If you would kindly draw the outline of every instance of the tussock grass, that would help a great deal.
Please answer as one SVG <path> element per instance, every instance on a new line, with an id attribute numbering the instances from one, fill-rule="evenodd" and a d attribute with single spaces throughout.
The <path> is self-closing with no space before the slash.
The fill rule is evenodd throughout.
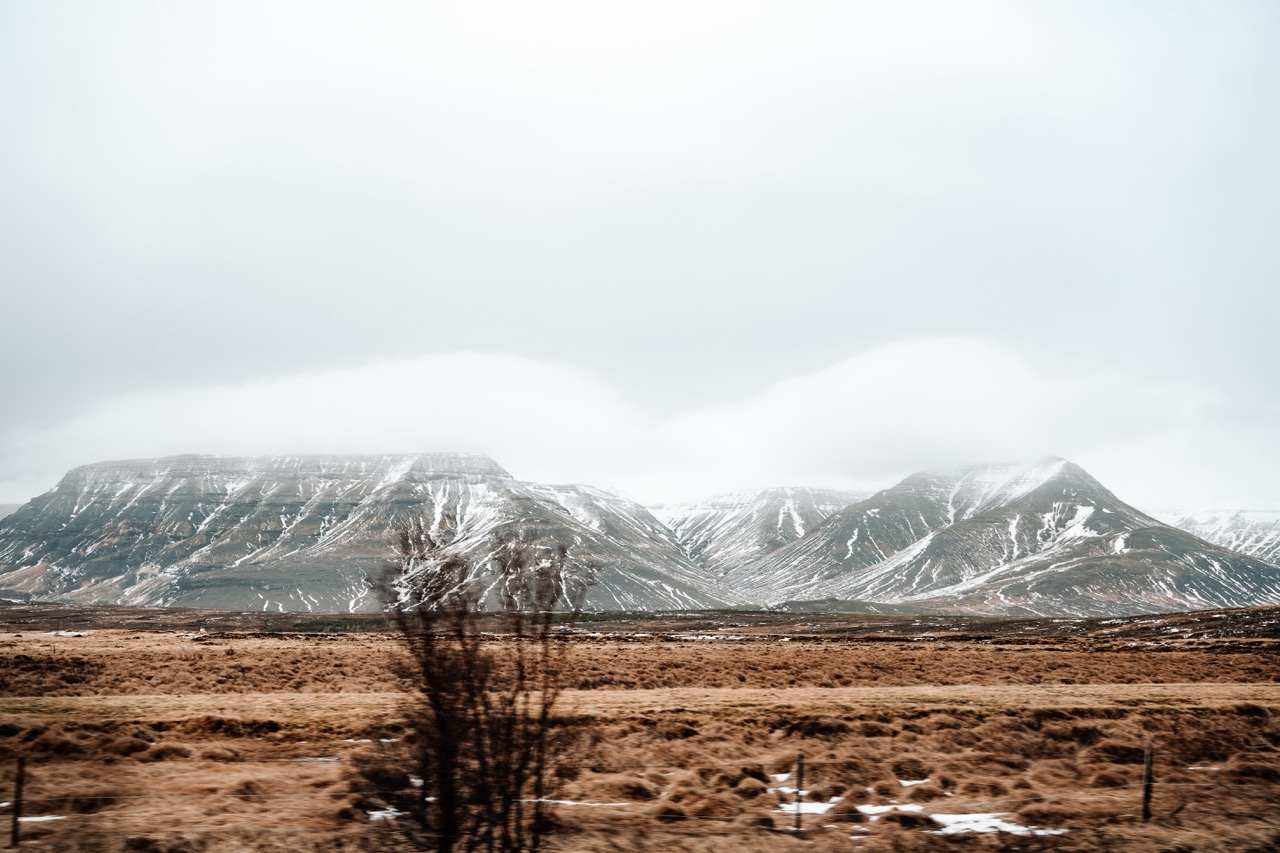
<path id="1" fill-rule="evenodd" d="M 563 728 L 589 724 L 561 773 L 563 799 L 600 806 L 560 806 L 553 851 L 848 850 L 855 834 L 862 850 L 1230 850 L 1273 849 L 1280 838 L 1280 684 L 1255 672 L 1259 653 L 1013 650 L 980 643 L 927 648 L 902 644 L 723 644 L 724 648 L 630 642 L 579 644 L 575 666 L 592 681 L 674 685 L 569 691 L 561 708 Z M 402 697 L 388 661 L 396 646 L 380 636 L 186 639 L 172 635 L 102 633 L 83 638 L 25 636 L 0 654 L 27 657 L 10 681 L 28 694 L 0 694 L 0 757 L 28 756 L 28 814 L 62 814 L 67 820 L 28 826 L 31 850 L 274 851 L 396 849 L 384 826 L 367 815 L 378 806 L 368 780 L 387 786 L 411 784 L 397 756 L 413 739 L 397 722 Z M 1069 830 L 1058 837 L 938 836 L 930 814 L 998 812 L 1014 823 Z M 804 837 L 794 838 L 781 791 L 802 752 L 810 803 L 842 797 L 825 815 L 806 815 Z M 1156 745 L 1155 820 L 1138 821 L 1142 754 L 1148 742 Z M 922 806 L 922 812 L 887 811 L 873 820 L 855 806 Z M 65 681 L 57 663 L 67 657 L 84 682 Z M 1 761 L 0 786 L 12 784 L 12 761 Z M 1050 683 L 1065 671 L 1089 683 Z M 1184 665 L 1179 683 L 1157 681 Z"/>

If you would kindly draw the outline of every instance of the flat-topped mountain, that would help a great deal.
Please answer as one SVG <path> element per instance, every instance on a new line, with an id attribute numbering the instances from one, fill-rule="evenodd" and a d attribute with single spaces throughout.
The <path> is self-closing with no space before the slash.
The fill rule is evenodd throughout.
<path id="1" fill-rule="evenodd" d="M 708 573 L 687 559 L 664 526 L 638 504 L 583 487 L 535 486 L 518 481 L 488 457 L 453 453 L 383 456 L 238 457 L 186 456 L 94 464 L 71 470 L 56 487 L 0 521 L 0 595 L 54 597 L 74 601 L 286 610 L 351 611 L 377 608 L 367 580 L 379 574 L 393 556 L 389 531 L 398 518 L 417 513 L 437 524 L 456 525 L 455 550 L 481 560 L 505 537 L 522 530 L 538 540 L 568 543 L 576 571 L 598 566 L 598 580 L 588 594 L 588 606 L 599 608 L 693 608 L 725 605 Z"/>

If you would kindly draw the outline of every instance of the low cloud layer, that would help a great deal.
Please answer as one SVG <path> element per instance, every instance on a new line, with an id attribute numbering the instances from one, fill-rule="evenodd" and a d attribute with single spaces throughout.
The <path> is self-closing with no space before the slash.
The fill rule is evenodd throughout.
<path id="1" fill-rule="evenodd" d="M 519 478 L 549 482 L 587 482 L 652 501 L 781 484 L 879 489 L 920 468 L 1062 455 L 1081 463 L 1122 498 L 1146 507 L 1171 504 L 1230 507 L 1280 507 L 1280 488 L 1265 472 L 1278 470 L 1274 436 L 1280 433 L 1280 407 L 1248 404 L 1192 385 L 1113 370 L 1075 370 L 1071 364 L 1033 364 L 1010 349 L 967 338 L 934 338 L 876 348 L 818 371 L 774 384 L 735 402 L 657 418 L 584 370 L 527 358 L 466 352 L 389 361 L 362 367 L 233 385 L 161 390 L 112 397 L 59 424 L 0 435 L 0 502 L 20 502 L 48 488 L 71 466 L 104 460 L 188 453 L 249 454 L 371 453 L 459 450 L 489 453 Z"/>

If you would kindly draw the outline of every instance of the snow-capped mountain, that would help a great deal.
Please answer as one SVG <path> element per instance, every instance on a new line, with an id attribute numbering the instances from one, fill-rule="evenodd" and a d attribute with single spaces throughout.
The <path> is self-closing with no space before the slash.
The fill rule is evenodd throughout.
<path id="1" fill-rule="evenodd" d="M 1242 510 L 1206 510 L 1190 512 L 1186 511 L 1156 512 L 1157 516 L 1166 519 L 1174 526 L 1204 540 L 1280 566 L 1280 511 Z"/>
<path id="2" fill-rule="evenodd" d="M 588 592 L 587 607 L 635 609 L 716 607 L 738 600 L 719 596 L 710 574 L 686 558 L 667 529 L 641 506 L 590 488 L 531 485 L 516 480 L 488 457 L 451 454 L 244 458 L 193 456 L 94 464 L 71 470 L 55 488 L 0 521 L 0 594 L 60 598 L 74 601 L 203 606 L 221 608 L 338 611 L 375 609 L 378 605 L 367 584 L 392 558 L 389 531 L 396 519 L 412 512 L 456 528 L 455 550 L 481 560 L 506 536 L 525 530 L 538 540 L 568 543 L 575 571 L 598 565 L 598 579 Z"/>
<path id="3" fill-rule="evenodd" d="M 665 505 L 654 508 L 654 514 L 666 523 L 691 559 L 720 575 L 799 539 L 836 511 L 864 498 L 867 494 L 808 488 L 775 488 L 763 490 L 723 494 L 700 501 Z"/>
<path id="4" fill-rule="evenodd" d="M 1082 469 L 1062 459 L 919 473 L 869 497 L 816 489 L 772 489 L 650 509 L 593 487 L 540 485 L 518 481 L 488 457 L 453 454 L 414 455 L 244 458 L 197 456 L 101 463 L 71 470 L 55 488 L 0 520 L 0 597 L 58 598 L 70 601 L 202 606 L 211 608 L 336 611 L 376 609 L 380 603 L 367 586 L 394 558 L 390 532 L 397 520 L 415 514 L 437 530 L 449 529 L 449 549 L 482 564 L 500 543 L 518 536 L 570 546 L 570 572 L 596 578 L 585 599 L 590 609 L 682 609 L 827 601 L 834 607 L 892 608 L 1018 615 L 1113 615 L 1280 603 L 1280 566 L 1259 557 L 1275 556 L 1277 517 L 1238 513 L 1197 520 L 1187 533 L 1126 505 Z"/>
<path id="5" fill-rule="evenodd" d="M 749 597 L 799 600 L 831 597 L 1005 614 L 1100 615 L 1280 603 L 1280 568 L 1215 545 L 1162 523 L 1123 503 L 1082 469 L 1062 459 L 1047 459 L 1029 466 L 989 466 L 918 473 L 860 503 L 834 513 L 807 537 L 727 573 L 722 582 Z"/>

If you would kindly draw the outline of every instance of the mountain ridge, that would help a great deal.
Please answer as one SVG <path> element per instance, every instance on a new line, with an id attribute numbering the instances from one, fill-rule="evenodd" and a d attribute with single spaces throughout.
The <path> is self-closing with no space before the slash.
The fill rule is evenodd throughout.
<path id="1" fill-rule="evenodd" d="M 102 462 L 73 469 L 52 489 L 0 520 L 0 595 L 121 603 L 264 609 L 365 610 L 379 606 L 367 583 L 392 561 L 389 533 L 397 518 L 419 513 L 433 529 L 451 529 L 450 551 L 484 567 L 501 541 L 561 542 L 571 547 L 571 571 L 599 578 L 588 592 L 588 609 L 691 609 L 823 601 L 849 606 L 1018 615 L 1102 615 L 1280 603 L 1280 566 L 1178 530 L 1123 502 L 1082 467 L 1056 456 L 1032 462 L 919 471 L 873 494 L 781 486 L 650 508 L 592 486 L 523 483 L 486 455 L 423 454 L 232 457 L 194 455 Z"/>
<path id="2" fill-rule="evenodd" d="M 550 493 L 571 487 L 528 487 L 486 456 L 462 454 L 402 454 L 379 456 L 222 457 L 193 455 L 100 463 L 73 469 L 52 489 L 0 522 L 0 591 L 73 600 L 275 609 L 358 610 L 379 606 L 368 584 L 392 559 L 389 532 L 397 517 L 422 512 L 433 525 L 456 524 L 454 549 L 483 564 L 502 539 L 529 534 L 570 544 L 576 571 L 594 571 L 593 561 L 608 563 L 588 595 L 592 607 L 719 607 L 733 602 L 713 593 L 715 585 L 703 570 L 683 558 L 677 545 L 645 542 L 631 548 L 579 521 Z M 619 498 L 595 509 L 598 517 L 614 519 L 618 529 L 642 527 L 648 510 Z M 582 502 L 590 503 L 588 493 L 574 492 Z"/>
<path id="3" fill-rule="evenodd" d="M 1280 602 L 1280 571 L 1274 566 L 1199 540 L 1124 503 L 1079 466 L 1056 457 L 1023 466 L 973 466 L 963 469 L 920 472 L 828 518 L 817 533 L 738 569 L 738 589 L 750 596 L 772 586 L 790 599 L 834 598 L 1029 615 L 1105 615 L 1122 606 L 1160 610 L 1212 607 L 1242 598 L 1257 603 Z"/>

